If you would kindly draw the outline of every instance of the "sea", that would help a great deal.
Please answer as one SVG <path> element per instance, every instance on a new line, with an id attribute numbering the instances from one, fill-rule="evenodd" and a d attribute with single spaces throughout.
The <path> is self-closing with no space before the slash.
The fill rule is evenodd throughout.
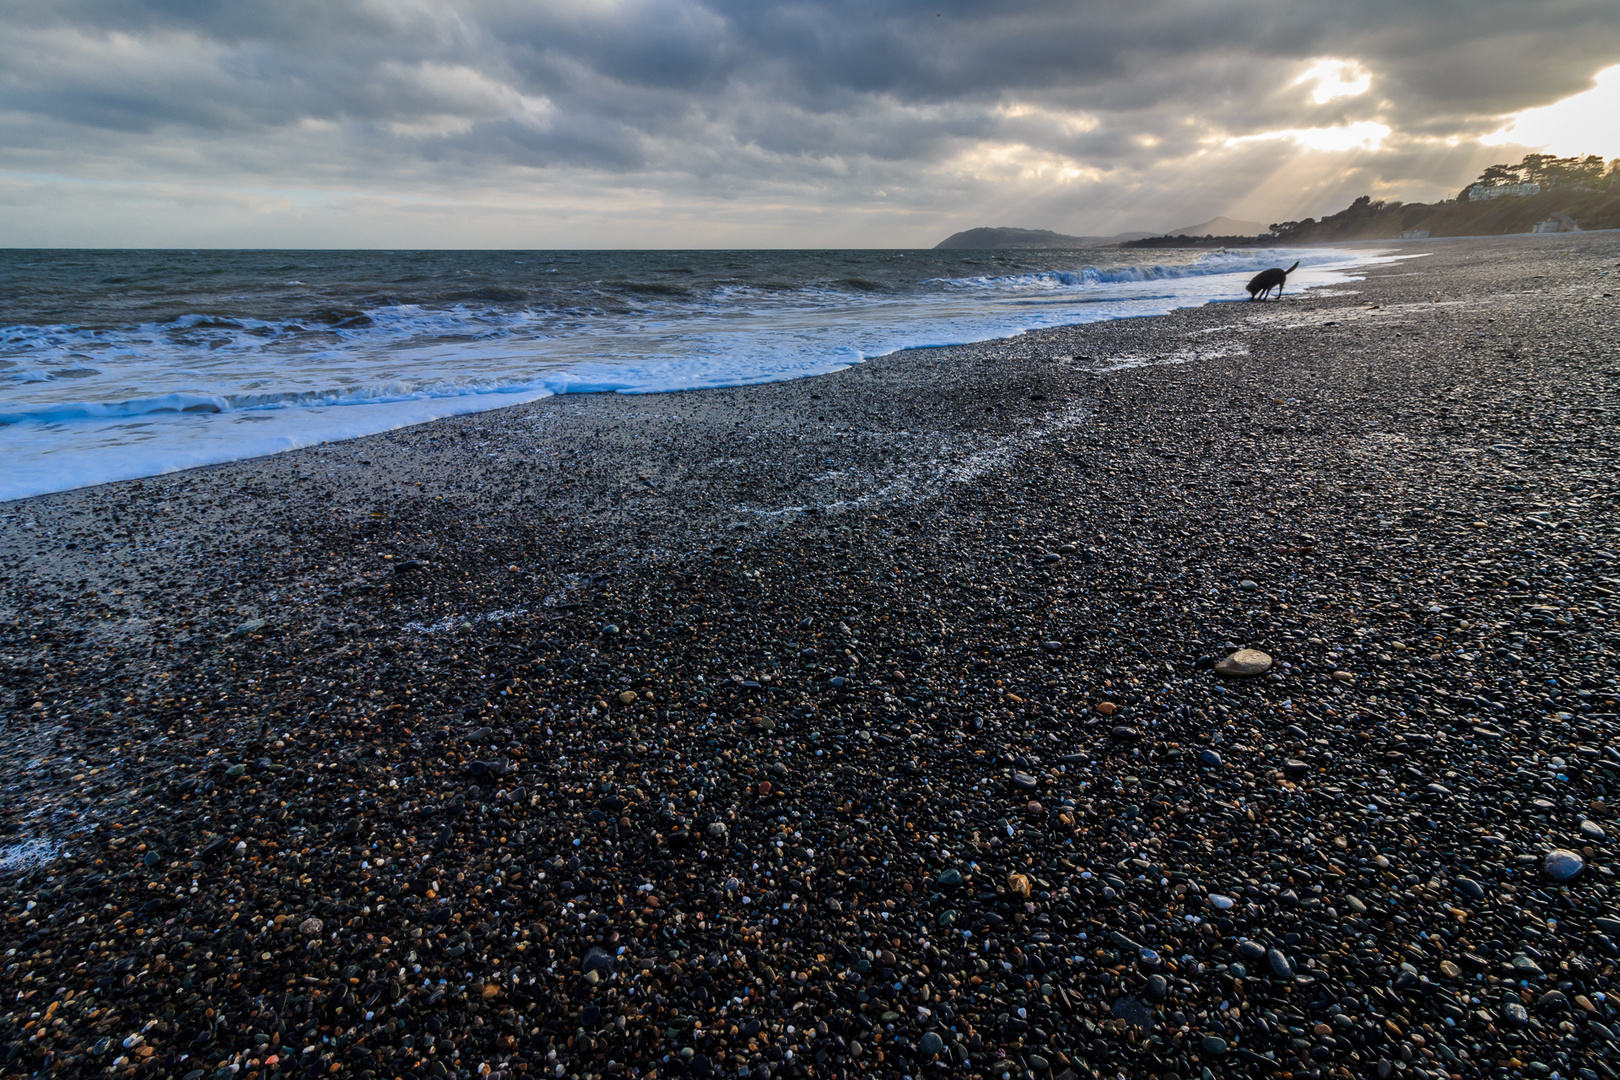
<path id="1" fill-rule="evenodd" d="M 1242 286 L 1258 269 L 1300 261 L 1288 291 L 1346 282 L 1382 256 L 1365 250 L 1272 248 L 1226 250 L 916 251 L 563 251 L 3 250 L 0 261 L 0 501 L 264 455 L 567 393 L 655 393 L 815 377 L 902 350 L 1006 338 L 1034 329 L 1158 314 L 1178 308 L 1247 298 Z"/>

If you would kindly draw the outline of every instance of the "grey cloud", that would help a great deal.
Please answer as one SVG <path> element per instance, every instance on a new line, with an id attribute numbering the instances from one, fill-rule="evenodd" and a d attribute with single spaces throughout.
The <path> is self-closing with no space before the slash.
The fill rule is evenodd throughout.
<path id="1" fill-rule="evenodd" d="M 660 191 L 675 199 L 772 200 L 790 192 L 828 207 L 867 205 L 905 193 L 903 211 L 937 213 L 949 198 L 980 205 L 1000 192 L 1034 211 L 1072 215 L 1077 187 L 1068 179 L 1009 194 L 1018 165 L 1044 177 L 1058 159 L 1085 169 L 1087 213 L 1101 217 L 1158 199 L 1192 176 L 1217 177 L 1224 190 L 1200 195 L 1226 208 L 1288 159 L 1289 148 L 1268 142 L 1233 150 L 1217 169 L 1188 163 L 1224 138 L 1377 120 L 1397 132 L 1382 152 L 1345 156 L 1328 182 L 1296 188 L 1299 198 L 1337 197 L 1341 186 L 1457 185 L 1481 152 L 1474 144 L 1448 153 L 1416 142 L 1494 131 L 1502 114 L 1579 92 L 1593 71 L 1620 60 L 1620 15 L 1611 0 L 1370 0 L 1227 0 L 873 3 L 869 0 L 623 0 L 617 3 L 493 0 L 434 5 L 403 0 L 292 0 L 284 3 L 63 0 L 0 8 L 0 149 L 4 166 L 89 175 L 113 168 L 163 182 L 335 182 L 383 191 L 466 186 L 527 190 L 550 183 Z M 1374 79 L 1369 94 L 1314 105 L 1294 80 L 1303 62 L 1326 55 L 1358 60 Z"/>

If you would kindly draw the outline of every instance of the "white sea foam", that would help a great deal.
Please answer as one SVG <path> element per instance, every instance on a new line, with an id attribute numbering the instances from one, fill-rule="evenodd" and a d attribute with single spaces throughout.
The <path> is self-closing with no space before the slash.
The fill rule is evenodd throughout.
<path id="1" fill-rule="evenodd" d="M 0 845 L 0 874 L 35 870 L 48 864 L 58 858 L 64 849 L 58 841 L 41 838 L 33 838 Z"/>
<path id="2" fill-rule="evenodd" d="M 1350 281 L 1356 268 L 1397 256 L 1272 248 L 1210 253 L 1184 263 L 1076 267 L 1025 273 L 927 278 L 908 290 L 817 285 L 782 289 L 744 278 L 696 291 L 650 286 L 636 305 L 550 306 L 458 303 L 434 308 L 405 302 L 325 312 L 317 319 L 224 318 L 202 314 L 124 327 L 14 326 L 0 328 L 0 448 L 8 466 L 0 478 L 1 500 L 268 454 L 566 393 L 597 392 L 643 393 L 761 383 L 819 375 L 904 349 L 961 344 L 1010 337 L 1033 329 L 1155 314 L 1244 295 L 1241 286 L 1257 268 L 1300 260 L 1289 291 Z"/>

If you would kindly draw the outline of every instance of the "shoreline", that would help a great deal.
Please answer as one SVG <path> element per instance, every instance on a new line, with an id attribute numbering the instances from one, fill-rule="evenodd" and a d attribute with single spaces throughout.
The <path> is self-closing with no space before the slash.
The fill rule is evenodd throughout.
<path id="1" fill-rule="evenodd" d="M 690 334 L 718 333 L 715 347 L 731 358 L 718 362 L 697 351 L 670 367 L 666 362 L 686 346 L 653 346 L 630 331 L 608 362 L 595 360 L 596 339 L 590 333 L 495 346 L 484 359 L 458 357 L 459 346 L 445 345 L 431 362 L 400 354 L 382 382 L 369 365 L 336 359 L 327 377 L 300 376 L 297 347 L 285 357 L 287 377 L 245 388 L 234 371 L 251 356 L 222 360 L 213 378 L 186 373 L 183 386 L 174 386 L 162 326 L 146 327 L 157 340 L 146 360 L 150 392 L 132 395 L 129 385 L 88 384 L 87 395 L 112 394 L 106 402 L 19 402 L 0 422 L 0 456 L 11 457 L 11 474 L 0 478 L 3 501 L 204 467 L 354 439 L 459 415 L 473 415 L 560 394 L 603 391 L 660 392 L 789 381 L 918 348 L 1008 340 L 1048 322 L 1132 317 L 1201 305 L 1216 295 L 1242 295 L 1241 284 L 1264 260 L 1253 252 L 1237 259 L 1249 269 L 1235 273 L 1228 257 L 1206 252 L 1130 260 L 1112 266 L 1095 251 L 1097 266 L 1072 263 L 1005 266 L 1001 256 L 941 260 L 928 252 L 868 255 L 872 271 L 928 254 L 927 266 L 875 303 L 847 296 L 834 312 L 818 312 L 819 329 L 804 326 L 794 303 L 766 308 L 736 324 L 698 303 L 670 317 Z M 1342 283 L 1357 258 L 1325 249 L 1295 249 L 1311 265 L 1293 278 L 1296 287 Z M 213 342 L 233 356 L 232 333 L 259 344 L 258 331 L 278 323 L 274 320 L 249 332 L 239 327 Z M 422 309 L 399 325 L 426 326 L 434 320 Z M 1059 279 L 1060 307 L 1049 306 L 1047 287 Z M 957 273 L 961 290 L 933 286 Z M 368 313 L 393 326 L 399 311 Z M 350 341 L 355 357 L 366 354 L 365 340 Z M 509 312 L 520 323 L 535 313 Z M 649 269 L 654 279 L 670 268 Z M 1375 251 L 1362 261 L 1381 262 Z"/>
<path id="2" fill-rule="evenodd" d="M 1274 304 L 1216 305 L 885 357 L 811 380 L 654 395 L 568 395 L 289 453 L 9 503 L 0 518 L 3 581 L 0 908 L 12 945 L 0 975 L 0 1074 L 236 1075 L 706 1075 L 1199 1075 L 1609 1075 L 1617 893 L 1613 873 L 1617 668 L 1614 395 L 1620 238 L 1588 233 L 1471 242 Z M 1240 646 L 1264 649 L 1277 665 L 1255 679 L 1219 679 L 1209 666 Z M 1567 883 L 1548 877 L 1548 849 L 1577 851 L 1585 867 Z"/>

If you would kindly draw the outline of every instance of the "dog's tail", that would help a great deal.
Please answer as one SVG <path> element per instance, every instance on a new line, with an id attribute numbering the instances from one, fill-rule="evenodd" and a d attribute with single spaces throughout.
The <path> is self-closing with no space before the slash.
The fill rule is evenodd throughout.
<path id="1" fill-rule="evenodd" d="M 1299 262 L 1297 261 L 1284 272 L 1285 277 L 1289 274 L 1293 272 L 1299 266 Z"/>

